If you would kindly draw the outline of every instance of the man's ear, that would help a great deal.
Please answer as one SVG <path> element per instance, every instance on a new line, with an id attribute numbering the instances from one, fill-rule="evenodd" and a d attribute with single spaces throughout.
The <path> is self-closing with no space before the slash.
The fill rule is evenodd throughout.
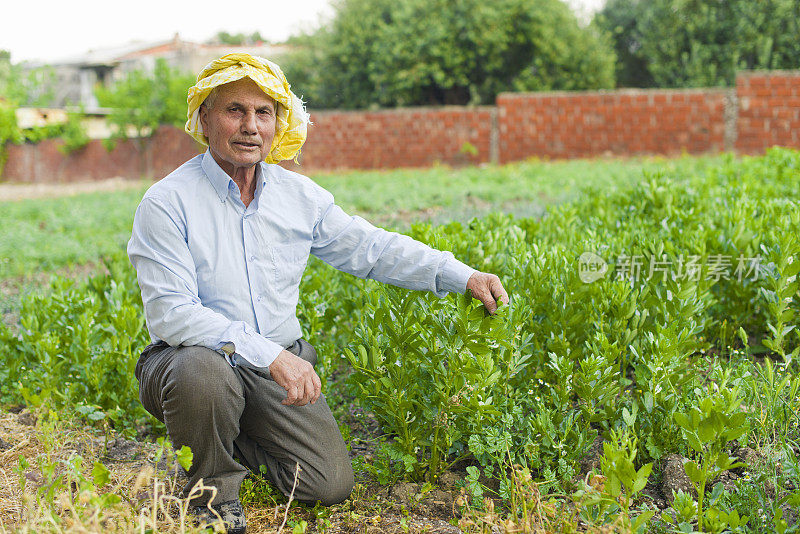
<path id="1" fill-rule="evenodd" d="M 198 112 L 199 114 L 199 119 L 204 133 L 208 138 L 207 131 L 207 107 L 204 102 L 199 108 Z"/>

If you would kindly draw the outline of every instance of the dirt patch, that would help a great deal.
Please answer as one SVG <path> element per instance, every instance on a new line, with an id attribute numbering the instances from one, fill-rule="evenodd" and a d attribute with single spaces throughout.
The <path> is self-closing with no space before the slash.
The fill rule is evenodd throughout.
<path id="1" fill-rule="evenodd" d="M 35 426 L 37 422 L 38 418 L 35 414 L 26 410 L 22 412 L 17 416 L 17 422 L 22 425 L 29 426 Z"/>
<path id="2" fill-rule="evenodd" d="M 68 183 L 40 183 L 32 184 L 10 183 L 0 183 L 0 201 L 16 201 L 29 199 L 50 198 L 64 196 L 71 196 L 84 193 L 97 192 L 110 192 L 145 187 L 146 181 L 130 180 L 118 177 L 97 181 L 87 181 Z"/>
<path id="3" fill-rule="evenodd" d="M 179 518 L 177 507 L 168 503 L 176 500 L 186 478 L 174 463 L 165 463 L 153 441 L 140 441 L 114 434 L 104 435 L 99 429 L 49 422 L 45 414 L 22 409 L 15 413 L 0 408 L 0 463 L 3 475 L 0 480 L 0 530 L 42 526 L 29 520 L 43 510 L 40 505 L 31 511 L 32 497 L 52 484 L 54 477 L 45 470 L 47 465 L 58 465 L 55 478 L 66 476 L 70 460 L 80 456 L 91 477 L 92 466 L 96 462 L 106 466 L 110 474 L 109 491 L 121 496 L 130 507 L 112 517 L 118 524 L 124 520 L 134 523 L 143 509 L 152 505 L 154 480 L 171 515 L 159 515 L 158 532 L 178 532 L 170 521 L 177 522 Z M 444 486 L 431 488 L 418 484 L 402 482 L 390 487 L 359 484 L 350 499 L 341 504 L 321 510 L 294 503 L 289 506 L 287 527 L 282 532 L 292 532 L 292 525 L 304 521 L 308 524 L 308 532 L 348 533 L 352 532 L 389 533 L 428 533 L 453 534 L 460 531 L 453 525 L 457 512 L 454 502 L 458 490 Z M 245 505 L 249 531 L 276 533 L 287 511 L 285 500 L 275 501 Z M 68 509 L 53 510 L 64 519 L 63 532 L 79 531 L 80 524 L 73 525 L 77 530 L 66 527 L 70 522 Z M 367 418 L 369 428 L 375 424 Z"/>
<path id="4" fill-rule="evenodd" d="M 697 494 L 691 481 L 686 473 L 684 466 L 685 459 L 681 456 L 676 454 L 670 454 L 664 459 L 663 476 L 663 480 L 661 490 L 667 504 L 671 506 L 674 500 L 675 494 L 679 491 L 690 494 L 695 498 Z"/>
<path id="5" fill-rule="evenodd" d="M 598 435 L 580 461 L 580 469 L 579 476 L 582 480 L 591 470 L 598 474 L 600 471 L 600 460 L 603 454 L 603 440 L 602 436 Z"/>

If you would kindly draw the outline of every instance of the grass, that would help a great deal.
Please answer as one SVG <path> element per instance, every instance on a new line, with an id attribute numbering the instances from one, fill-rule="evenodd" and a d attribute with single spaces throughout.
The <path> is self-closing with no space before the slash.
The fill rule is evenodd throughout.
<path id="1" fill-rule="evenodd" d="M 92 193 L 66 197 L 5 202 L 0 204 L 0 224 L 3 236 L 0 242 L 0 279 L 19 277 L 32 277 L 39 274 L 97 261 L 101 256 L 119 248 L 129 239 L 133 214 L 144 191 L 144 186 L 138 189 L 114 192 Z"/>

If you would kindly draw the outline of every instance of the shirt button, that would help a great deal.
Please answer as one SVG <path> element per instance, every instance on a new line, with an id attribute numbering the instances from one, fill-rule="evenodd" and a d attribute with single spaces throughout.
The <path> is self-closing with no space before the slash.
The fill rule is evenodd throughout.
<path id="1" fill-rule="evenodd" d="M 258 303 L 259 302 L 262 301 L 262 297 L 260 294 L 257 298 Z"/>
<path id="2" fill-rule="evenodd" d="M 255 256 L 253 255 L 250 256 L 250 261 L 255 261 Z"/>

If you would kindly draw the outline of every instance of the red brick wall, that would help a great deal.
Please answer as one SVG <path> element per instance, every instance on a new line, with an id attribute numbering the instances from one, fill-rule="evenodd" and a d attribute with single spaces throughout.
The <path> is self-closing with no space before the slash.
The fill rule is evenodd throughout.
<path id="1" fill-rule="evenodd" d="M 497 100 L 499 110 L 500 162 L 519 160 L 532 156 L 555 158 L 589 157 L 610 154 L 616 155 L 702 153 L 724 150 L 725 127 L 724 114 L 726 90 L 701 89 L 697 90 L 626 90 L 593 92 L 500 94 Z"/>
<path id="2" fill-rule="evenodd" d="M 58 149 L 60 140 L 46 140 L 36 144 L 9 145 L 7 161 L 2 171 L 4 181 L 33 183 L 69 182 L 105 179 L 115 177 L 138 179 L 145 177 L 163 177 L 198 152 L 199 145 L 181 130 L 166 126 L 158 129 L 151 140 L 146 144 L 143 155 L 133 140 L 120 141 L 109 153 L 100 140 L 93 140 L 85 147 L 69 155 L 64 155 Z"/>
<path id="3" fill-rule="evenodd" d="M 358 169 L 430 166 L 436 162 L 455 165 L 497 161 L 502 163 L 531 157 L 566 158 L 614 155 L 701 153 L 735 150 L 745 153 L 758 153 L 775 144 L 800 148 L 800 70 L 740 73 L 735 89 L 637 90 L 500 94 L 495 107 L 454 107 L 342 112 L 328 111 L 311 112 L 313 123 L 298 166 L 288 161 L 284 166 L 304 172 L 349 168 Z M 8 146 L 8 159 L 1 179 L 14 182 L 63 182 L 100 179 L 118 176 L 135 179 L 143 176 L 162 177 L 198 152 L 200 147 L 180 129 L 163 127 L 158 130 L 141 157 L 133 141 L 122 142 L 109 154 L 98 140 L 68 157 L 57 151 L 58 142 L 50 140 L 36 145 Z M 477 149 L 477 156 L 463 150 L 467 142 Z"/>
<path id="4" fill-rule="evenodd" d="M 776 145 L 800 148 L 800 71 L 770 71 L 766 72 L 749 72 L 741 73 L 737 76 L 736 91 L 738 99 L 738 112 L 737 135 L 735 147 L 738 152 L 753 154 L 762 152 L 765 148 Z"/>
<path id="5" fill-rule="evenodd" d="M 489 161 L 492 107 L 445 107 L 440 108 L 413 108 L 394 110 L 337 112 L 331 111 L 312 112 L 308 136 L 300 157 L 301 169 L 335 169 L 342 168 L 363 169 L 409 167 L 426 167 L 438 162 L 456 165 Z M 477 155 L 469 155 L 462 150 L 467 142 L 477 149 Z"/>

